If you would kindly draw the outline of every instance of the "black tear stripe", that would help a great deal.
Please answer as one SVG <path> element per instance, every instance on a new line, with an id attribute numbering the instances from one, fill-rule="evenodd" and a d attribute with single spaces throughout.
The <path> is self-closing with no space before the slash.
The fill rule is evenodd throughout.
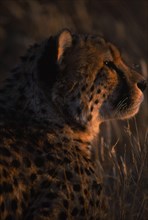
<path id="1" fill-rule="evenodd" d="M 126 103 L 127 107 L 129 106 L 131 102 L 130 93 L 130 88 L 128 84 L 127 80 L 123 71 L 118 68 L 113 62 L 108 62 L 104 64 L 109 67 L 111 70 L 115 70 L 117 74 L 118 78 L 118 84 L 115 89 L 114 91 L 115 95 L 118 94 L 117 98 L 113 101 L 113 106 L 116 108 L 121 100 L 122 100 L 126 99 Z"/>
<path id="2" fill-rule="evenodd" d="M 113 62 L 109 61 L 110 62 L 105 62 L 105 65 L 109 67 L 111 70 L 115 70 L 117 72 L 118 76 L 122 78 L 122 79 L 126 81 L 126 79 L 123 71 L 118 68 Z"/>

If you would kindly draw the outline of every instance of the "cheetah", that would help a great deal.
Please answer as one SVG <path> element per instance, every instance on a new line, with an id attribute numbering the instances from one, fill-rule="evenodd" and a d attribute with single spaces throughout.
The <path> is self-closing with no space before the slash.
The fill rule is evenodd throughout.
<path id="1" fill-rule="evenodd" d="M 116 47 L 99 36 L 78 34 L 73 34 L 68 29 L 64 29 L 55 36 L 51 36 L 43 42 L 34 45 L 28 49 L 26 56 L 22 57 L 19 65 L 12 69 L 11 74 L 0 86 L 0 172 L 0 196 L 1 220 L 91 220 L 95 220 L 103 218 L 102 209 L 100 206 L 100 198 L 103 186 L 100 166 L 92 157 L 94 147 L 99 131 L 99 125 L 106 120 L 117 119 L 125 119 L 133 116 L 138 112 L 140 105 L 143 100 L 143 92 L 146 86 L 146 82 L 143 77 L 125 64 L 121 57 L 120 53 Z"/>

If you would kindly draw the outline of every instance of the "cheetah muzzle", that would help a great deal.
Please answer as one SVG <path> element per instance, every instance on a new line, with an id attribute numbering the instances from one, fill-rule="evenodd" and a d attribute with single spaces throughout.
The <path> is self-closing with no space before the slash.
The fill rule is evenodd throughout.
<path id="1" fill-rule="evenodd" d="M 0 85 L 0 151 L 1 167 L 0 196 L 1 220 L 25 220 L 30 219 L 34 220 L 53 219 L 63 220 L 68 219 L 78 220 L 83 219 L 97 219 L 101 218 L 102 209 L 99 202 L 102 185 L 102 181 L 100 168 L 96 162 L 92 160 L 91 155 L 93 148 L 93 144 L 99 132 L 99 125 L 104 121 L 112 119 L 124 119 L 132 117 L 138 112 L 140 105 L 143 100 L 143 92 L 146 86 L 146 82 L 141 75 L 126 65 L 116 47 L 99 36 L 83 35 L 73 34 L 68 30 L 63 30 L 59 34 L 31 47 L 22 59 L 21 63 L 11 71 L 11 75 L 5 82 Z"/>

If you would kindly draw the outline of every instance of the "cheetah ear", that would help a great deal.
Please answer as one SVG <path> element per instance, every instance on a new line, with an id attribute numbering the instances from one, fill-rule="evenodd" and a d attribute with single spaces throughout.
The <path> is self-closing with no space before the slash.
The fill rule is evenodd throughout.
<path id="1" fill-rule="evenodd" d="M 59 34 L 58 39 L 58 52 L 57 59 L 58 63 L 60 63 L 62 59 L 64 51 L 68 48 L 72 46 L 72 35 L 69 30 L 66 29 L 64 30 Z"/>

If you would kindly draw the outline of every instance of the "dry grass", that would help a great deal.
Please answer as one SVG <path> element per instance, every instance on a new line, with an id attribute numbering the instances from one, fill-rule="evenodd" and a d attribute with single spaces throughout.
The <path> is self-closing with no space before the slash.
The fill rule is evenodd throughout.
<path id="1" fill-rule="evenodd" d="M 136 120 L 134 118 L 135 124 L 135 128 L 138 134 L 133 135 L 131 127 L 129 122 L 127 122 L 127 126 L 125 128 L 126 136 L 130 143 L 126 146 L 124 146 L 124 149 L 121 153 L 120 147 L 117 142 L 114 146 L 108 146 L 103 138 L 100 139 L 102 143 L 99 152 L 100 161 L 103 168 L 104 179 L 105 185 L 104 192 L 104 196 L 108 205 L 108 214 L 107 219 L 111 219 L 113 220 L 117 219 L 124 220 L 142 220 L 147 219 L 147 214 L 148 209 L 147 205 L 148 199 L 148 177 L 147 173 L 148 167 L 148 150 L 147 146 L 148 140 L 148 130 L 143 133 L 143 139 L 144 140 L 140 141 Z"/>

